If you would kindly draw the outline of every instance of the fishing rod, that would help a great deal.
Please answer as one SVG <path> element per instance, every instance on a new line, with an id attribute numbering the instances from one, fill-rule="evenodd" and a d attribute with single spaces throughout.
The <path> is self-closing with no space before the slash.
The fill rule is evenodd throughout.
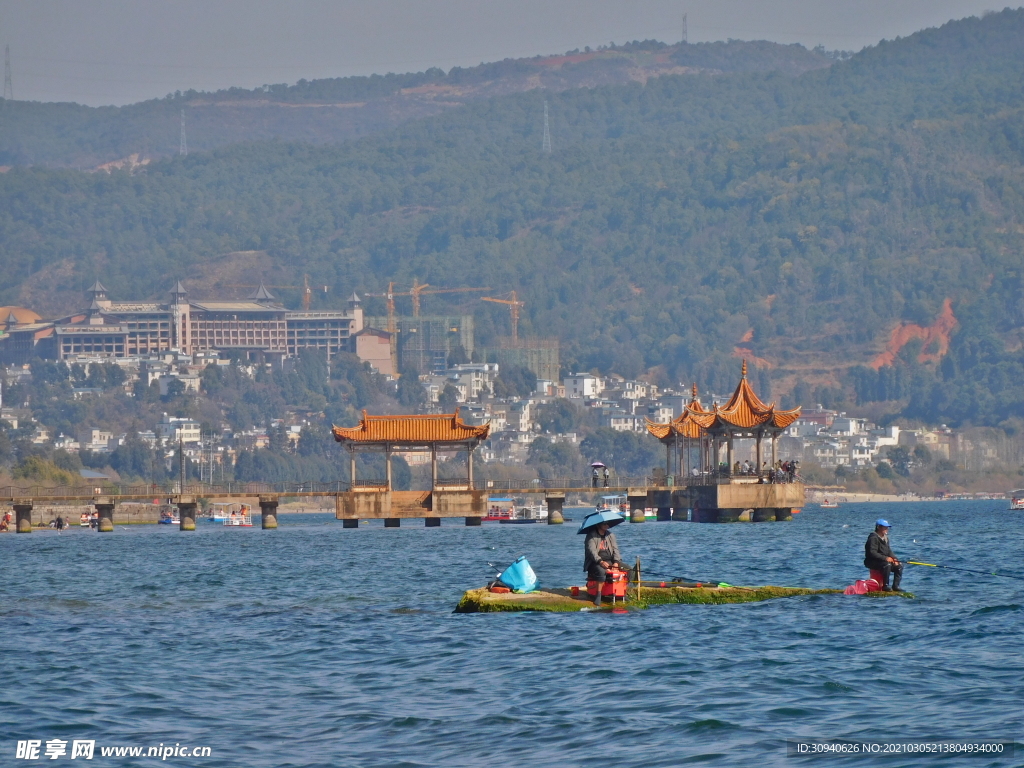
<path id="1" fill-rule="evenodd" d="M 972 569 L 960 568 L 951 566 L 914 561 L 907 560 L 907 564 L 940 568 L 993 576 L 1002 577 L 1020 580 L 1024 580 L 1024 577 Z"/>

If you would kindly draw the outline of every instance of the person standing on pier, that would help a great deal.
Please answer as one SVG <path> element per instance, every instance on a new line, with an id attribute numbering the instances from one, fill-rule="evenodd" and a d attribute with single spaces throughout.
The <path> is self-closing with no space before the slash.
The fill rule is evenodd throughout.
<path id="1" fill-rule="evenodd" d="M 865 554 L 864 565 L 871 570 L 880 570 L 883 575 L 882 591 L 890 591 L 889 580 L 891 574 L 893 580 L 891 591 L 901 591 L 900 586 L 903 570 L 903 564 L 895 557 L 888 540 L 890 525 L 886 519 L 878 519 L 876 523 L 875 529 L 869 536 L 865 545 Z"/>

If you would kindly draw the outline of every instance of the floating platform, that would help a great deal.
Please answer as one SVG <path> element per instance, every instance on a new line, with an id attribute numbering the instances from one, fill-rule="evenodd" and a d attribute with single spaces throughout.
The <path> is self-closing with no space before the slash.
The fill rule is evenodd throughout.
<path id="1" fill-rule="evenodd" d="M 600 610 L 619 608 L 639 609 L 662 604 L 687 604 L 714 605 L 763 601 L 771 599 L 809 595 L 843 595 L 842 589 L 816 589 L 770 586 L 748 587 L 722 586 L 643 586 L 637 595 L 637 587 L 630 587 L 625 601 L 619 601 L 612 605 L 609 598 L 605 598 Z M 577 612 L 583 610 L 595 610 L 592 599 L 582 588 L 575 596 L 571 589 L 549 589 L 523 594 L 490 592 L 487 587 L 466 591 L 455 609 L 455 613 L 499 612 Z M 874 592 L 864 597 L 887 597 L 894 596 L 913 598 L 914 594 L 907 592 Z"/>

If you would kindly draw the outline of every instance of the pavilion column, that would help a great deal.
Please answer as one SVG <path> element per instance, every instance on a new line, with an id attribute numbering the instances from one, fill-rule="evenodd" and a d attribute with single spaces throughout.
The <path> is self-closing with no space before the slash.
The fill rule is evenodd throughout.
<path id="1" fill-rule="evenodd" d="M 771 443 L 771 450 L 772 468 L 774 468 L 777 462 L 777 444 L 778 434 L 772 436 Z"/>
<path id="2" fill-rule="evenodd" d="M 762 432 L 758 432 L 756 439 L 756 473 L 759 478 L 762 474 Z"/>
<path id="3" fill-rule="evenodd" d="M 474 486 L 473 467 L 474 446 L 468 450 L 468 482 L 469 490 L 473 490 Z"/>
<path id="4" fill-rule="evenodd" d="M 668 476 L 672 474 L 672 442 L 666 442 L 665 446 L 666 450 L 666 463 L 665 467 L 666 471 L 666 481 Z"/>
<path id="5" fill-rule="evenodd" d="M 733 462 L 733 438 L 730 433 L 727 437 L 727 460 L 728 472 L 731 476 L 732 472 Z"/>
<path id="6" fill-rule="evenodd" d="M 431 447 L 431 479 L 432 483 L 431 488 L 433 491 L 437 486 L 438 476 L 437 457 L 436 446 L 432 444 Z"/>
<path id="7" fill-rule="evenodd" d="M 349 450 L 350 460 L 350 488 L 354 488 L 356 485 L 356 455 L 353 449 L 350 446 Z"/>
<path id="8" fill-rule="evenodd" d="M 388 491 L 392 491 L 392 470 L 391 451 L 391 447 L 389 444 L 385 444 L 386 470 L 386 486 Z"/>

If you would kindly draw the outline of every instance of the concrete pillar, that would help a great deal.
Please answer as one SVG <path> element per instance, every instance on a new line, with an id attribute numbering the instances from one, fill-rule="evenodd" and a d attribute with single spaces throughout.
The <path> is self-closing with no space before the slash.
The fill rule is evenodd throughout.
<path id="1" fill-rule="evenodd" d="M 775 509 L 771 508 L 755 508 L 752 517 L 752 522 L 770 522 L 775 521 Z"/>
<path id="2" fill-rule="evenodd" d="M 671 507 L 657 507 L 657 521 L 672 521 L 672 511 Z"/>
<path id="3" fill-rule="evenodd" d="M 114 529 L 113 516 L 115 505 L 108 499 L 94 499 L 94 505 L 99 515 L 98 526 L 99 532 L 112 532 Z"/>
<path id="4" fill-rule="evenodd" d="M 744 510 L 737 508 L 733 509 L 717 509 L 717 523 L 734 523 L 739 522 L 740 517 Z"/>
<path id="5" fill-rule="evenodd" d="M 647 498 L 646 492 L 642 495 L 627 495 L 630 508 L 630 523 L 641 523 L 645 522 L 645 510 Z"/>
<path id="6" fill-rule="evenodd" d="M 547 521 L 549 525 L 564 523 L 564 518 L 562 513 L 564 502 L 564 494 L 549 495 L 544 498 L 548 509 L 548 519 Z"/>
<path id="7" fill-rule="evenodd" d="M 689 521 L 689 509 L 685 507 L 678 507 L 673 509 L 671 519 L 674 521 L 680 521 L 685 522 Z"/>
<path id="8" fill-rule="evenodd" d="M 33 504 L 31 500 L 16 501 L 12 504 L 15 513 L 16 525 L 16 529 L 17 533 L 32 533 L 32 524 L 31 517 L 33 508 Z"/>
<path id="9" fill-rule="evenodd" d="M 401 522 L 401 518 L 384 518 L 384 528 L 396 528 L 400 527 Z"/>
<path id="10" fill-rule="evenodd" d="M 278 525 L 277 515 L 279 502 L 278 497 L 261 497 L 259 499 L 259 504 L 261 511 L 261 525 L 262 529 L 276 529 Z"/>
<path id="11" fill-rule="evenodd" d="M 692 511 L 691 520 L 692 522 L 703 523 L 715 523 L 719 522 L 719 514 L 720 510 L 713 508 L 694 508 Z"/>
<path id="12" fill-rule="evenodd" d="M 482 516 L 477 516 L 471 517 L 467 516 L 465 519 L 465 526 L 482 526 Z"/>
<path id="13" fill-rule="evenodd" d="M 426 517 L 425 520 L 425 527 L 441 527 L 441 517 Z"/>
<path id="14" fill-rule="evenodd" d="M 355 528 L 359 528 L 359 519 L 343 519 L 343 529 Z"/>
<path id="15" fill-rule="evenodd" d="M 775 521 L 792 521 L 792 508 L 777 508 L 774 510 L 775 514 Z"/>
<path id="16" fill-rule="evenodd" d="M 193 497 L 181 497 L 177 503 L 180 521 L 179 530 L 184 531 L 194 531 L 196 527 L 196 522 L 197 504 Z"/>

